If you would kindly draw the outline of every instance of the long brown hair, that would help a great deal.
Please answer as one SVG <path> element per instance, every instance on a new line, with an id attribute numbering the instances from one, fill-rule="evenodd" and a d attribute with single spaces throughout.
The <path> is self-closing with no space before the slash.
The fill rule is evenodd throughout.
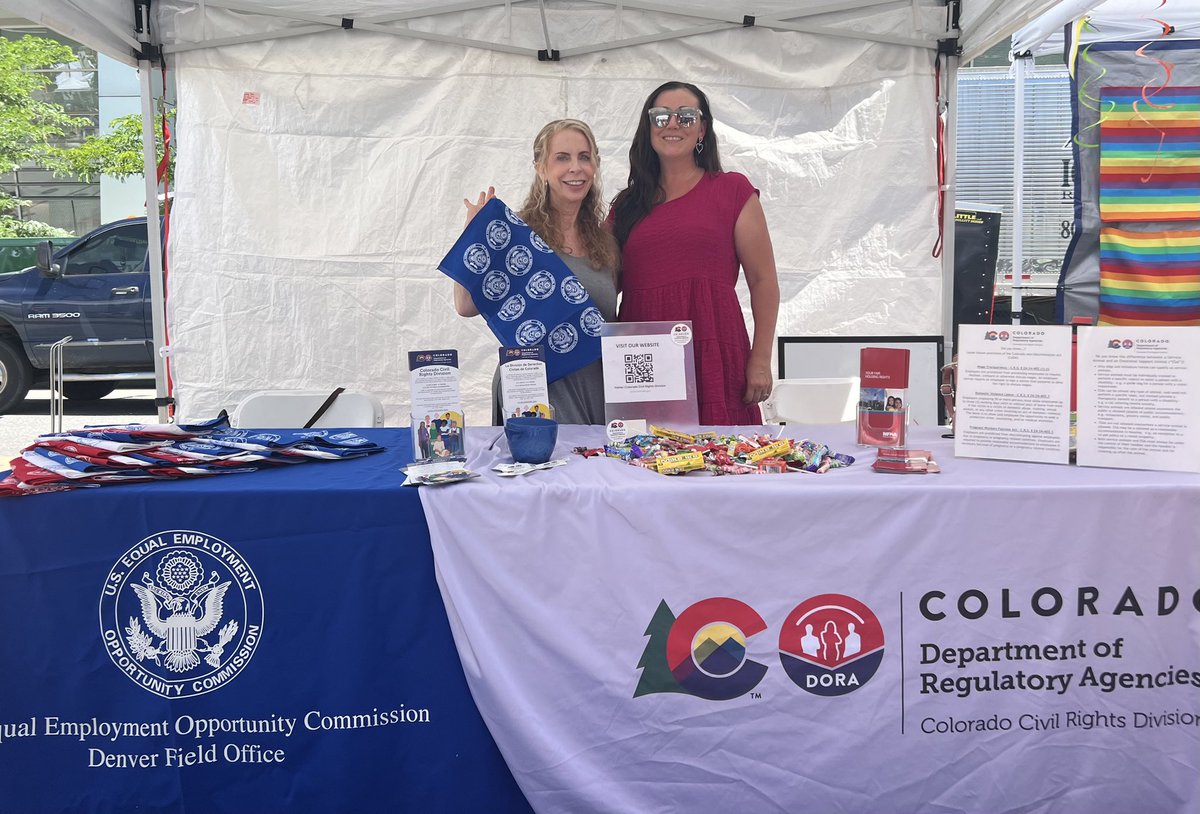
<path id="1" fill-rule="evenodd" d="M 581 205 L 576 221 L 577 227 L 590 263 L 597 269 L 609 270 L 615 275 L 619 256 L 614 238 L 603 228 L 603 197 L 600 175 L 600 156 L 594 135 L 586 123 L 577 119 L 559 119 L 548 123 L 538 132 L 533 145 L 533 158 L 535 167 L 544 168 L 548 159 L 549 142 L 555 134 L 570 129 L 580 132 L 587 140 L 596 171 L 590 188 Z M 553 213 L 547 183 L 535 175 L 530 190 L 519 214 L 526 223 L 557 251 L 563 251 L 563 238 Z"/>
<path id="2" fill-rule="evenodd" d="M 661 168 L 659 159 L 652 146 L 648 113 L 658 96 L 666 91 L 680 89 L 688 91 L 696 97 L 706 125 L 702 151 L 693 155 L 695 163 L 707 173 L 718 173 L 722 170 L 710 106 L 706 95 L 696 86 L 690 83 L 672 81 L 663 84 L 650 93 L 643 104 L 637 129 L 629 151 L 630 170 L 627 187 L 616 196 L 612 204 L 614 237 L 622 248 L 634 226 L 648 215 L 653 208 L 663 201 L 663 194 L 659 186 Z"/>

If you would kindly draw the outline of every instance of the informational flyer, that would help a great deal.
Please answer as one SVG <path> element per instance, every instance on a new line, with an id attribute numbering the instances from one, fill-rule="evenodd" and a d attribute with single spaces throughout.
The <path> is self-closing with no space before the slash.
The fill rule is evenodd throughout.
<path id="1" fill-rule="evenodd" d="M 527 413 L 533 413 L 546 418 L 554 418 L 549 404 L 545 356 L 545 350 L 542 345 L 530 347 L 503 347 L 499 348 L 501 401 L 504 417 L 517 417 Z"/>
<path id="2" fill-rule="evenodd" d="M 910 351 L 906 348 L 865 347 L 860 350 L 860 396 L 858 410 L 858 444 L 885 447 L 902 447 L 906 439 Z"/>
<path id="3" fill-rule="evenodd" d="M 1086 466 L 1200 472 L 1200 327 L 1105 327 L 1080 327 L 1078 337 L 1077 463 Z"/>
<path id="4" fill-rule="evenodd" d="M 643 335 L 630 337 L 604 337 L 602 341 L 606 401 L 639 402 L 680 400 L 686 398 L 683 347 L 674 343 L 669 335 Z"/>
<path id="5" fill-rule="evenodd" d="M 694 367 L 694 347 L 691 322 L 605 323 L 601 338 L 606 420 L 648 419 L 651 423 L 660 422 L 694 425 L 698 423 Z"/>
<path id="6" fill-rule="evenodd" d="M 464 456 L 465 428 L 459 385 L 458 353 L 455 349 L 409 352 L 411 400 L 410 416 L 412 428 L 414 457 L 417 461 Z"/>
<path id="7" fill-rule="evenodd" d="M 955 456 L 1066 464 L 1070 460 L 1070 395 L 1072 340 L 1070 326 L 1005 326 L 960 324 L 955 427 Z"/>

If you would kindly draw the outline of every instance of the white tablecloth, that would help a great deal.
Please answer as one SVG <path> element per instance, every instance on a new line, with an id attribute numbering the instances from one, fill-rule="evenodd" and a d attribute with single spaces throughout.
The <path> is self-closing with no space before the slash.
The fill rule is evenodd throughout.
<path id="1" fill-rule="evenodd" d="M 933 430 L 914 429 L 912 446 L 932 449 L 944 472 L 938 475 L 885 475 L 870 470 L 875 450 L 855 447 L 851 425 L 788 429 L 860 458 L 853 466 L 822 474 L 666 477 L 613 460 L 572 457 L 567 466 L 507 480 L 491 474 L 458 486 L 422 489 L 442 592 L 474 698 L 529 801 L 542 812 L 935 811 L 1186 812 L 1200 807 L 1200 475 L 964 460 Z M 472 431 L 470 466 L 480 473 L 509 458 L 498 429 Z M 601 443 L 599 428 L 562 427 L 557 453 Z M 816 620 L 821 654 L 839 654 L 822 664 L 801 639 L 804 620 Z M 721 646 L 723 662 L 706 662 L 708 637 Z"/>

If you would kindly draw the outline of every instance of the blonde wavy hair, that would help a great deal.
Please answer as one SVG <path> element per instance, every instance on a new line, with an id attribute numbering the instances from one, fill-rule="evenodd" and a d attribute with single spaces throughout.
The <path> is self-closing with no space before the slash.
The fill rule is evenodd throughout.
<path id="1" fill-rule="evenodd" d="M 597 269 L 608 269 L 616 279 L 619 257 L 615 240 L 603 225 L 604 207 L 600 173 L 600 155 L 594 135 L 586 123 L 577 119 L 559 119 L 547 123 L 535 137 L 533 145 L 533 162 L 535 167 L 543 170 L 547 167 L 549 143 L 554 135 L 567 129 L 579 131 L 587 140 L 596 171 L 590 189 L 582 203 L 577 218 L 577 227 L 590 263 Z M 553 214 L 547 183 L 535 175 L 528 195 L 519 213 L 522 219 L 556 251 L 563 251 L 563 238 Z"/>

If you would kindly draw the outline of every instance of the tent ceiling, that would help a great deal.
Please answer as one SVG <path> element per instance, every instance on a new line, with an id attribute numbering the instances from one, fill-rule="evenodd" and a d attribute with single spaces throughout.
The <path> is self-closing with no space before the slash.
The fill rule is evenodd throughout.
<path id="1" fill-rule="evenodd" d="M 1079 33 L 1080 44 L 1114 41 L 1148 41 L 1168 36 L 1172 39 L 1200 39 L 1200 2 L 1174 2 L 1164 3 L 1160 0 L 1108 0 L 1099 4 L 1094 0 L 1065 0 L 1037 19 L 1012 35 L 1012 53 L 1030 52 L 1036 55 L 1061 53 L 1064 45 L 1063 27 L 1081 18 L 1087 17 L 1088 25 Z M 1170 26 L 1170 33 L 1165 35 L 1160 21 Z"/>
<path id="2" fill-rule="evenodd" d="M 760 0 L 738 3 L 704 0 L 674 3 L 591 1 L 566 2 L 474 0 L 438 5 L 426 0 L 360 0 L 351 3 L 334 0 L 260 0 L 252 3 L 235 0 L 157 0 L 153 2 L 152 37 L 167 53 L 204 44 L 209 47 L 259 39 L 268 31 L 285 37 L 341 29 L 343 20 L 353 20 L 356 28 L 408 29 L 405 35 L 445 42 L 465 39 L 431 30 L 429 19 L 491 7 L 574 10 L 582 14 L 602 6 L 619 19 L 623 9 L 659 13 L 664 20 L 659 34 L 569 42 L 544 19 L 534 32 L 499 31 L 495 40 L 461 44 L 527 54 L 535 59 L 538 51 L 556 49 L 561 58 L 602 50 L 741 27 L 747 18 L 754 18 L 755 25 L 819 36 L 856 37 L 932 48 L 945 33 L 946 12 L 939 0 Z M 136 64 L 132 0 L 4 0 L 8 9 L 128 64 Z M 961 0 L 960 42 L 965 60 L 974 57 L 1055 5 L 1055 0 Z"/>

